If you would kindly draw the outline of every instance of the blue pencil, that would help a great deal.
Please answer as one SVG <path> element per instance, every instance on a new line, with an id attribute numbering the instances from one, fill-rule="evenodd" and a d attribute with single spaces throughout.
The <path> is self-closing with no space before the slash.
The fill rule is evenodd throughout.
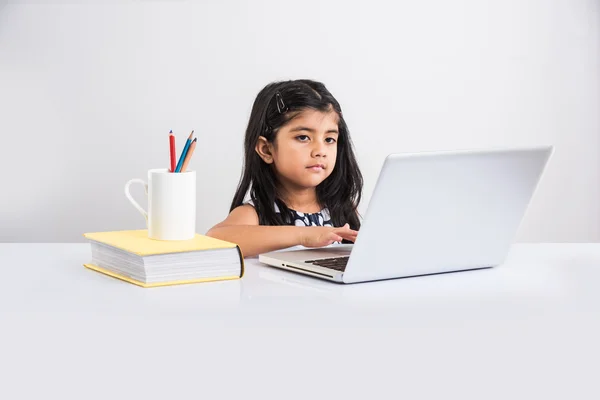
<path id="1" fill-rule="evenodd" d="M 193 129 L 189 136 L 183 149 L 174 172 L 179 173 L 182 167 L 186 155 L 192 140 L 192 137 L 194 132 Z"/>

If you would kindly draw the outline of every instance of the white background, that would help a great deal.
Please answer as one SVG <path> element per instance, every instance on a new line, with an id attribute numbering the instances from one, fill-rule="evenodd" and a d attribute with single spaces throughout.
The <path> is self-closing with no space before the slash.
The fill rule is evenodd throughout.
<path id="1" fill-rule="evenodd" d="M 226 216 L 240 174 L 243 137 L 253 99 L 262 87 L 273 80 L 307 78 L 323 81 L 341 104 L 352 135 L 365 181 L 364 200 L 360 208 L 364 212 L 384 157 L 392 152 L 549 144 L 556 150 L 516 238 L 520 241 L 600 241 L 600 4 L 594 0 L 414 1 L 262 1 L 194 1 L 60 2 L 0 2 L 0 241 L 31 242 L 83 242 L 82 232 L 144 228 L 144 219 L 126 200 L 122 188 L 129 178 L 146 178 L 146 170 L 168 166 L 168 131 L 173 128 L 180 146 L 192 128 L 200 139 L 190 167 L 198 171 L 197 232 L 203 233 Z M 133 194 L 142 198 L 141 186 Z"/>

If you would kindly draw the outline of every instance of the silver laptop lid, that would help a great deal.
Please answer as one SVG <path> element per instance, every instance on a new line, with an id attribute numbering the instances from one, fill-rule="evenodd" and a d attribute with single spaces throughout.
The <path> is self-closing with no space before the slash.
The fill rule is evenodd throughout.
<path id="1" fill-rule="evenodd" d="M 386 158 L 378 179 L 343 278 L 344 283 L 489 267 L 502 263 L 514 238 L 546 164 L 553 150 L 552 146 L 534 148 L 406 154 L 392 154 Z"/>

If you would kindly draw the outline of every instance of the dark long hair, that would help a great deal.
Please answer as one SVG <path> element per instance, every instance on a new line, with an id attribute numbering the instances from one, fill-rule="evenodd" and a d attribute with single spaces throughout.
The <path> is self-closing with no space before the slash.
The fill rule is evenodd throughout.
<path id="1" fill-rule="evenodd" d="M 229 211 L 243 204 L 246 195 L 249 191 L 261 225 L 289 225 L 292 220 L 292 213 L 285 203 L 278 196 L 278 182 L 272 165 L 265 163 L 256 152 L 255 148 L 260 136 L 264 136 L 269 142 L 273 142 L 279 129 L 304 110 L 310 109 L 326 112 L 333 110 L 338 116 L 338 142 L 336 164 L 330 176 L 316 187 L 317 202 L 328 208 L 333 225 L 337 227 L 347 222 L 352 229 L 358 230 L 360 226 L 357 209 L 362 194 L 363 180 L 354 152 L 348 129 L 338 102 L 322 83 L 309 80 L 293 80 L 270 83 L 259 92 L 254 102 L 244 140 L 244 165 L 241 177 Z M 280 213 L 275 213 L 274 204 L 278 206 Z"/>

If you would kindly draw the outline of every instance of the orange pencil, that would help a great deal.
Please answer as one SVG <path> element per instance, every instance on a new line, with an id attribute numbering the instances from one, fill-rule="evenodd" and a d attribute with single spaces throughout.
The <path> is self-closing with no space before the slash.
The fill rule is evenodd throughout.
<path id="1" fill-rule="evenodd" d="M 197 138 L 194 138 L 194 139 L 190 145 L 184 160 L 183 165 L 180 172 L 185 172 L 195 148 L 197 140 Z"/>
<path id="2" fill-rule="evenodd" d="M 189 136 L 182 151 L 178 161 L 175 170 L 173 171 L 177 173 L 181 172 L 181 169 L 185 160 L 189 147 L 191 144 L 194 131 L 192 129 L 192 131 Z"/>

